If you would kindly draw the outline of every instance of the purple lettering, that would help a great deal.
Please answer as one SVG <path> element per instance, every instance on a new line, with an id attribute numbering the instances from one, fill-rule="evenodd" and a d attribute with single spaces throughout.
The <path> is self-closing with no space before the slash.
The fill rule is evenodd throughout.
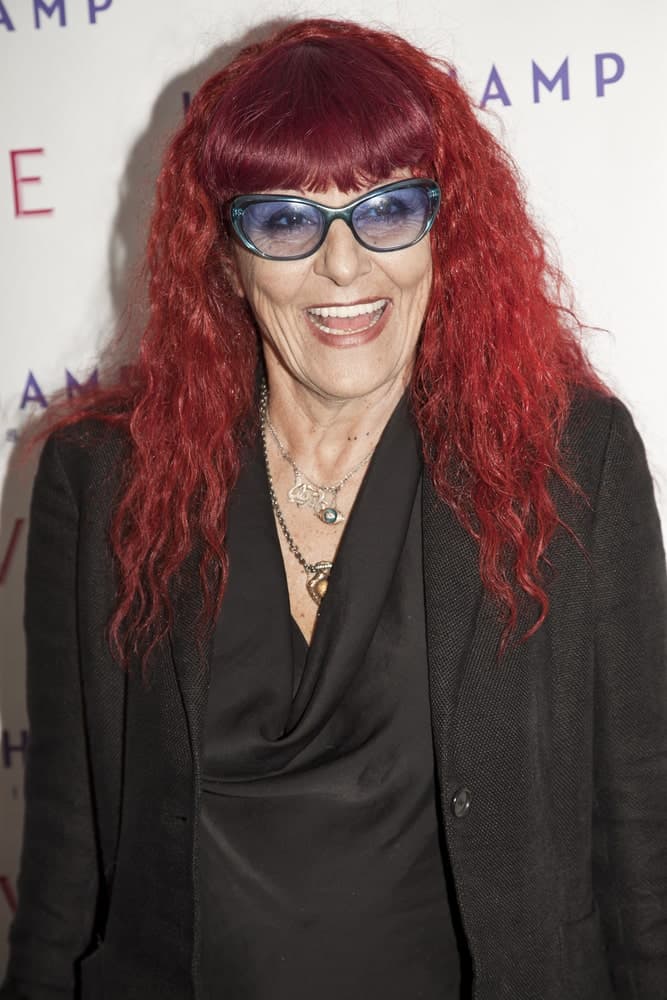
<path id="1" fill-rule="evenodd" d="M 48 405 L 47 401 L 33 373 L 29 371 L 28 377 L 19 408 L 23 410 L 28 403 L 37 402 L 45 409 Z"/>
<path id="2" fill-rule="evenodd" d="M 481 102 L 482 109 L 491 100 L 500 100 L 504 106 L 510 106 L 511 102 L 503 83 L 499 73 L 494 64 L 492 67 Z"/>
<path id="3" fill-rule="evenodd" d="M 80 383 L 66 368 L 66 383 L 68 398 L 72 398 L 77 392 L 84 392 L 98 386 L 98 372 L 96 368 L 85 383 Z"/>
<path id="4" fill-rule="evenodd" d="M 10 768 L 12 765 L 12 753 L 21 753 L 21 759 L 24 760 L 28 744 L 28 731 L 24 729 L 21 730 L 21 742 L 17 744 L 10 743 L 9 730 L 2 730 L 2 760 L 4 768 Z"/>
<path id="5" fill-rule="evenodd" d="M 568 58 L 566 57 L 561 65 L 552 78 L 549 78 L 534 61 L 532 61 L 533 79 L 533 103 L 540 103 L 540 84 L 544 85 L 551 93 L 560 81 L 561 87 L 561 100 L 566 101 L 570 100 L 569 73 Z"/>
<path id="6" fill-rule="evenodd" d="M 10 17 L 5 8 L 4 3 L 0 0 L 0 25 L 2 25 L 9 31 L 14 31 L 15 29 Z"/>
<path id="7" fill-rule="evenodd" d="M 97 14 L 106 10 L 112 5 L 112 0 L 101 0 L 101 2 L 97 2 L 97 0 L 88 0 L 89 20 L 91 24 L 97 24 Z"/>
<path id="8" fill-rule="evenodd" d="M 608 52 L 606 53 L 596 53 L 595 58 L 596 86 L 596 97 L 604 97 L 606 85 L 610 85 L 619 81 L 625 73 L 625 66 L 623 58 L 617 53 Z M 605 75 L 605 62 L 611 62 L 615 68 L 610 76 Z"/>
<path id="9" fill-rule="evenodd" d="M 46 0 L 33 0 L 33 5 L 35 25 L 35 29 L 41 29 L 41 23 L 40 16 L 42 12 L 50 19 L 57 10 L 59 16 L 60 26 L 66 26 L 66 16 L 64 0 L 54 0 L 50 3 Z"/>

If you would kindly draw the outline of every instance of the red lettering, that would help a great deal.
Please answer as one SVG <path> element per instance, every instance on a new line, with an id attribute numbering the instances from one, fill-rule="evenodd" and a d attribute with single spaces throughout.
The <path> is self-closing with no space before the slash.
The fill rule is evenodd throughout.
<path id="1" fill-rule="evenodd" d="M 29 209 L 24 207 L 22 200 L 22 186 L 29 184 L 40 184 L 42 179 L 40 176 L 25 176 L 20 174 L 19 157 L 44 154 L 44 148 L 34 148 L 30 149 L 10 150 L 10 155 L 13 184 L 15 216 L 39 215 L 50 214 L 55 210 L 51 208 L 37 208 Z"/>
<path id="2" fill-rule="evenodd" d="M 9 877 L 5 875 L 0 875 L 0 889 L 2 892 L 12 913 L 15 913 L 17 908 L 17 898 Z"/>
<path id="3" fill-rule="evenodd" d="M 4 557 L 0 566 L 0 585 L 4 584 L 6 578 L 9 572 L 18 541 L 24 522 L 25 518 L 16 518 Z"/>

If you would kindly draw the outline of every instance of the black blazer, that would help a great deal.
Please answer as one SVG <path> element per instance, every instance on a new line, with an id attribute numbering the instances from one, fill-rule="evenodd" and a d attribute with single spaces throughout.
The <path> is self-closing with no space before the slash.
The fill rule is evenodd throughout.
<path id="1" fill-rule="evenodd" d="M 570 467 L 591 503 L 553 487 L 559 509 L 584 549 L 562 530 L 549 547 L 551 611 L 543 628 L 498 659 L 499 626 L 496 612 L 480 587 L 475 545 L 425 479 L 423 493 L 423 544 L 432 721 L 441 810 L 460 911 L 473 962 L 475 1000 L 665 1000 L 667 993 L 667 681 L 665 666 L 666 579 L 660 529 L 643 448 L 628 412 L 617 401 L 585 398 L 574 404 L 565 443 Z M 207 658 L 199 656 L 192 632 L 199 599 L 193 556 L 176 599 L 176 627 L 161 651 L 148 688 L 113 664 L 103 637 L 115 590 L 106 532 L 124 443 L 115 432 L 101 430 L 93 440 L 50 439 L 44 450 L 33 494 L 27 577 L 28 703 L 31 728 L 19 907 L 11 931 L 11 955 L 2 1000 L 82 997 L 86 1000 L 183 1000 L 202 996 L 198 980 L 198 879 L 197 834 L 201 742 L 207 686 Z M 530 623 L 530 608 L 523 608 L 523 625 Z"/>

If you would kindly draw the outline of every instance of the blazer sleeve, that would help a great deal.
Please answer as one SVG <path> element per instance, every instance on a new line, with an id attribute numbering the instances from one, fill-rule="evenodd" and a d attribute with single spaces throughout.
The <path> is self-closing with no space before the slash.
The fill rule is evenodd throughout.
<path id="1" fill-rule="evenodd" d="M 596 672 L 594 744 L 595 782 L 593 856 L 594 886 L 607 943 L 611 973 L 617 995 L 624 1000 L 665 1000 L 667 996 L 667 695 L 666 642 L 667 590 L 664 553 L 659 520 L 643 446 L 626 407 L 615 402 L 595 516 L 593 554 L 596 615 Z"/>
<path id="2" fill-rule="evenodd" d="M 76 960 L 85 952 L 91 941 L 98 890 L 98 867 L 79 662 L 76 615 L 78 508 L 61 460 L 57 439 L 51 436 L 43 449 L 33 490 L 27 558 L 25 624 L 27 647 L 27 702 L 30 733 L 25 784 L 25 816 L 18 890 L 18 908 L 10 930 L 10 954 L 6 980 L 0 992 L 2 1000 L 53 1000 L 76 996 Z"/>

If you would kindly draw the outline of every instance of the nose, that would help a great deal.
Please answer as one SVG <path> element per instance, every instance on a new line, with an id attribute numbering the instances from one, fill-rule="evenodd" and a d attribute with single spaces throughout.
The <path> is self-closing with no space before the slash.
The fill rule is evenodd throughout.
<path id="1" fill-rule="evenodd" d="M 341 219 L 336 219 L 331 225 L 323 243 L 316 255 L 314 269 L 317 274 L 328 278 L 338 285 L 343 286 L 351 284 L 359 277 L 368 273 L 371 268 L 370 252 L 358 243 L 348 225 Z"/>

